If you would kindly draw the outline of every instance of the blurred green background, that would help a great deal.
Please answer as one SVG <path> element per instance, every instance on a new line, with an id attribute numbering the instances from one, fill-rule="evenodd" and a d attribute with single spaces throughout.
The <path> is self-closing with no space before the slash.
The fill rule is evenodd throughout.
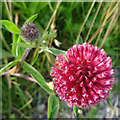
<path id="1" fill-rule="evenodd" d="M 11 117 L 12 118 L 47 118 L 47 106 L 48 94 L 39 86 L 35 83 L 17 77 L 11 76 L 2 76 L 2 108 L 3 118 Z M 57 30 L 57 34 L 54 38 L 62 44 L 59 47 L 54 40 L 48 40 L 49 45 L 47 46 L 52 46 L 59 49 L 66 50 L 74 45 L 78 34 L 81 27 L 91 6 L 92 2 L 62 2 L 59 7 L 57 11 L 56 15 L 53 21 L 52 21 L 55 25 L 55 30 Z M 116 82 L 110 94 L 109 98 L 95 106 L 95 107 L 83 109 L 79 108 L 79 117 L 84 118 L 94 118 L 98 117 L 101 118 L 105 118 L 110 116 L 113 111 L 114 113 L 113 117 L 117 117 L 117 113 L 115 111 L 119 107 L 114 107 L 117 100 L 118 92 L 118 78 L 120 71 L 120 63 L 119 65 L 120 54 L 118 54 L 120 50 L 120 43 L 118 37 L 118 20 L 117 20 L 111 30 L 105 41 L 103 47 L 107 53 L 112 59 L 113 67 L 115 70 L 115 80 Z M 11 20 L 20 28 L 29 17 L 37 13 L 38 17 L 35 22 L 40 30 L 42 35 L 56 7 L 57 3 L 55 2 L 12 2 L 7 4 L 10 10 L 12 18 Z M 12 35 L 4 26 L 0 34 L 2 39 L 2 53 L 3 57 L 1 58 L 3 66 L 16 58 L 12 54 L 11 47 L 12 39 Z M 47 55 L 43 53 L 38 54 L 38 58 L 33 65 L 45 78 L 48 82 L 53 80 L 50 76 L 50 71 L 51 67 L 54 63 L 55 57 L 49 54 L 52 64 L 50 64 Z M 88 40 L 91 38 L 102 23 L 106 15 L 106 13 L 109 8 L 111 3 L 103 2 L 97 16 L 90 33 Z M 81 36 L 84 41 L 89 30 L 92 22 L 95 16 L 97 10 L 100 3 L 96 2 L 87 20 L 85 25 L 82 30 Z M 73 109 L 68 106 L 65 102 L 60 100 L 60 108 L 59 112 L 57 116 L 59 118 L 70 118 L 74 117 Z M 10 20 L 9 14 L 7 10 L 4 2 L 2 2 L 2 20 Z M 98 43 L 98 47 L 100 45 L 104 37 L 107 30 L 110 29 L 109 27 L 111 20 L 107 19 L 109 20 L 106 25 L 105 25 Z M 34 53 L 35 49 L 32 49 L 26 60 L 28 63 L 32 63 Z M 19 72 L 27 76 L 27 73 L 21 68 Z M 117 3 L 113 3 L 111 6 L 110 11 L 114 8 Z M 91 44 L 95 44 L 97 38 L 95 38 Z M 12 80 L 11 81 L 11 87 L 9 84 L 8 79 Z M 26 49 L 21 48 L 21 53 Z M 117 14 L 118 18 L 119 16 L 118 12 Z M 50 32 L 50 26 L 48 30 Z"/>

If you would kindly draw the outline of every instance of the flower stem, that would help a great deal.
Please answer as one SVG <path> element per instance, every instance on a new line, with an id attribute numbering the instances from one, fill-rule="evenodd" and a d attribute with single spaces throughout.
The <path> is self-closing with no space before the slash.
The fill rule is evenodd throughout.
<path id="1" fill-rule="evenodd" d="M 16 68 L 17 72 L 18 72 L 23 62 L 26 58 L 27 57 L 29 52 L 30 52 L 31 48 L 27 48 L 23 54 L 21 59 L 20 60 L 20 61 L 17 66 Z"/>
<path id="2" fill-rule="evenodd" d="M 20 58 L 20 62 L 15 66 L 11 69 L 9 71 L 10 74 L 13 74 L 18 72 L 23 62 L 26 58 L 31 49 L 32 48 L 27 48 L 23 54 L 21 60 Z"/>
<path id="3" fill-rule="evenodd" d="M 15 73 L 11 75 L 14 76 L 22 78 L 33 82 L 38 83 L 34 78 L 27 76 L 24 75 L 19 73 Z M 10 72 L 6 72 L 2 73 L 2 76 L 10 74 L 8 73 Z"/>
<path id="4" fill-rule="evenodd" d="M 31 49 L 32 48 L 27 48 L 23 54 L 21 60 L 20 59 L 20 63 L 21 65 L 26 58 Z"/>

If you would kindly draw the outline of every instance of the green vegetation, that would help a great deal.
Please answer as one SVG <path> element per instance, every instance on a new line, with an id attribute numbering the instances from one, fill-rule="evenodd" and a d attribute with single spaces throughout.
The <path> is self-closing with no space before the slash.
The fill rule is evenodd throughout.
<path id="1" fill-rule="evenodd" d="M 118 78 L 120 67 L 119 61 L 120 57 L 119 50 L 120 52 L 120 46 L 118 36 L 118 20 L 119 16 L 118 14 L 117 7 L 119 2 L 105 2 L 101 3 L 97 2 L 96 3 L 86 2 L 63 2 L 59 3 L 53 2 L 18 2 L 6 3 L 2 2 L 2 19 L 0 25 L 0 27 L 2 23 L 2 30 L 0 30 L 0 34 L 2 46 L 2 59 L 1 57 L 2 63 L 0 71 L 0 75 L 3 74 L 2 79 L 2 113 L 3 118 L 43 118 L 47 118 L 55 117 L 62 118 L 73 117 L 75 116 L 81 118 L 96 118 L 103 114 L 98 112 L 102 111 L 100 105 L 96 105 L 95 107 L 85 109 L 74 107 L 75 114 L 73 114 L 73 109 L 68 106 L 65 102 L 60 100 L 59 97 L 55 96 L 48 83 L 52 81 L 50 74 L 51 67 L 53 66 L 55 61 L 55 57 L 62 53 L 64 54 L 66 50 L 73 46 L 74 44 L 78 44 L 83 42 L 87 42 L 91 44 L 96 45 L 101 48 L 104 48 L 107 54 L 112 58 L 113 68 L 118 71 L 118 75 L 115 71 L 115 82 L 113 89 L 110 93 L 109 99 L 107 98 L 105 107 L 110 109 L 112 114 L 117 109 L 116 105 L 118 93 Z M 28 44 L 24 42 L 21 38 L 20 33 L 20 29 L 25 22 L 30 22 L 34 21 L 38 27 L 40 31 L 40 39 L 34 44 Z M 22 60 L 21 58 L 26 48 L 30 48 L 30 51 L 23 61 L 21 65 L 17 63 Z M 114 104 L 112 101 L 112 97 L 116 98 Z M 30 78 L 35 78 L 37 81 L 37 83 L 32 79 Z M 10 70 L 10 76 L 6 71 Z"/>

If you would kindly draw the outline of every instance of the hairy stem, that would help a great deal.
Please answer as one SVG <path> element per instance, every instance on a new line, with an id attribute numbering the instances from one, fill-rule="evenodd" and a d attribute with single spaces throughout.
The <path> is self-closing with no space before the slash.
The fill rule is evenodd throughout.
<path id="1" fill-rule="evenodd" d="M 32 48 L 27 48 L 23 54 L 23 55 L 20 61 L 20 63 L 21 65 L 26 58 L 31 49 Z"/>
<path id="2" fill-rule="evenodd" d="M 23 54 L 21 60 L 20 58 L 20 62 L 15 66 L 11 69 L 9 71 L 10 74 L 13 74 L 18 72 L 23 62 L 26 58 L 31 49 L 32 48 L 27 48 Z"/>
<path id="3" fill-rule="evenodd" d="M 37 83 L 37 82 L 34 78 L 27 76 L 24 75 L 19 73 L 15 73 L 11 75 L 14 76 L 22 78 L 33 82 Z M 3 75 L 2 76 L 9 74 L 9 72 L 5 72 L 1 74 Z"/>

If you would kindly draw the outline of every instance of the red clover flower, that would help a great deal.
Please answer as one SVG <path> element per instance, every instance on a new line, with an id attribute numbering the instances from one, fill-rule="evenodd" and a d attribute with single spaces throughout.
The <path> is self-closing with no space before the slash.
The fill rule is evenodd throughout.
<path id="1" fill-rule="evenodd" d="M 112 67 L 111 58 L 106 56 L 108 55 L 106 53 L 103 49 L 101 49 L 96 46 L 90 45 L 86 43 L 85 43 L 81 45 L 74 45 L 73 48 L 68 49 L 64 56 L 63 54 L 59 54 L 59 55 L 56 59 L 55 65 L 51 70 L 51 76 L 54 77 L 53 80 L 54 88 L 62 100 L 64 100 L 71 106 L 75 105 L 78 107 L 88 107 L 96 105 L 99 101 L 105 100 L 108 95 L 109 91 L 112 89 L 114 81 L 114 77 L 111 75 L 114 74 L 114 69 L 112 69 Z"/>

